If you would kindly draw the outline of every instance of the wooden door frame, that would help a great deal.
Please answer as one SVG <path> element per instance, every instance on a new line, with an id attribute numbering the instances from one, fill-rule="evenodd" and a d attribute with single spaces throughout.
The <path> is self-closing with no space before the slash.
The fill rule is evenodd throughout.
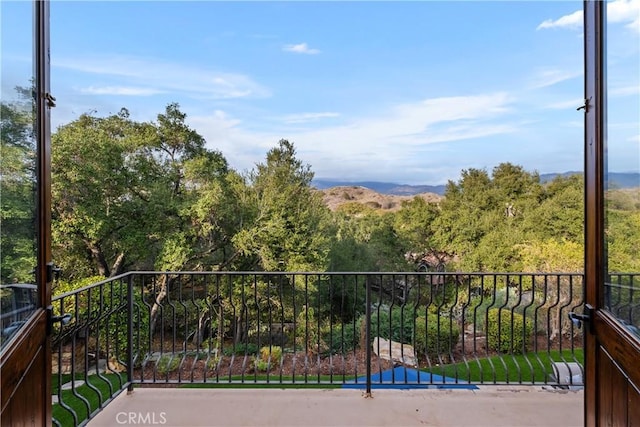
<path id="1" fill-rule="evenodd" d="M 0 361 L 2 372 L 0 383 L 2 394 L 0 401 L 0 410 L 3 414 L 3 424 L 24 423 L 47 426 L 52 425 L 51 378 L 51 348 L 49 335 L 51 291 L 50 287 L 51 277 L 51 177 L 50 109 L 54 104 L 50 92 L 49 15 L 49 0 L 33 0 L 33 14 L 32 18 L 34 49 L 34 80 L 33 84 L 36 144 L 36 201 L 35 224 L 37 250 L 36 255 L 35 282 L 38 288 L 38 305 L 34 313 L 25 324 L 7 343 L 1 354 Z"/>
<path id="2" fill-rule="evenodd" d="M 640 368 L 637 361 L 640 353 L 640 341 L 606 309 L 604 295 L 605 284 L 608 280 L 608 263 L 605 239 L 606 216 L 605 192 L 607 188 L 607 122 L 606 29 L 606 1 L 596 0 L 584 0 L 585 92 L 585 245 L 585 303 L 593 307 L 591 319 L 585 331 L 585 399 L 584 414 L 585 426 L 595 427 L 611 408 L 603 409 L 604 403 L 598 389 L 605 385 L 598 383 L 605 378 L 599 375 L 599 370 L 607 368 L 601 361 L 611 360 L 624 387 L 628 383 L 640 384 Z M 629 400 L 626 405 L 635 405 Z M 606 359 L 599 358 L 605 353 Z M 620 397 L 627 395 L 622 391 Z"/>
<path id="3" fill-rule="evenodd" d="M 604 235 L 604 145 L 606 128 L 605 75 L 604 52 L 606 3 L 598 0 L 584 0 L 584 29 L 585 127 L 584 166 L 585 184 L 584 197 L 585 209 L 584 213 L 585 223 L 584 229 L 585 237 L 585 303 L 590 305 L 597 311 L 600 307 L 602 283 L 604 282 L 605 261 Z M 585 393 L 584 414 L 585 426 L 593 427 L 597 426 L 597 395 L 596 391 L 597 378 L 596 374 L 597 342 L 593 330 L 594 324 L 585 329 Z"/>
<path id="4" fill-rule="evenodd" d="M 37 200 L 38 256 L 36 279 L 39 285 L 38 294 L 41 306 L 45 311 L 47 318 L 45 324 L 45 332 L 46 336 L 43 348 L 45 360 L 45 372 L 42 380 L 43 390 L 45 394 L 43 410 L 46 424 L 51 425 L 52 421 L 51 380 L 52 362 L 50 336 L 50 322 L 51 286 L 53 269 L 51 247 L 51 108 L 55 105 L 50 88 L 50 9 L 49 0 L 36 0 L 35 9 L 35 36 L 36 62 L 35 79 L 37 100 L 36 113 L 37 126 L 38 160 L 37 184 L 38 192 Z"/>

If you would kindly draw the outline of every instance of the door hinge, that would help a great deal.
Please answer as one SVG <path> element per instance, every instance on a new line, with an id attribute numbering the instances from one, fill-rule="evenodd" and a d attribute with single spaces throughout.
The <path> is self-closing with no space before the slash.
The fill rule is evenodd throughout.
<path id="1" fill-rule="evenodd" d="M 594 331 L 594 321 L 593 323 L 594 315 L 594 307 L 590 304 L 585 304 L 584 306 L 583 313 L 570 312 L 568 315 L 573 324 L 580 328 L 581 328 L 583 323 L 588 323 L 588 332 L 593 335 Z"/>

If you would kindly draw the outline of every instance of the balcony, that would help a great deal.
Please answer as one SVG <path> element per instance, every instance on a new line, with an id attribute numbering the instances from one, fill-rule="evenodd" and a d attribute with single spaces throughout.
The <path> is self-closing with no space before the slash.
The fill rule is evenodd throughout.
<path id="1" fill-rule="evenodd" d="M 134 424 L 130 419 L 144 425 L 163 424 L 174 426 L 330 426 L 516 426 L 566 427 L 583 426 L 583 395 L 582 391 L 568 392 L 548 392 L 535 387 L 482 387 L 479 391 L 459 390 L 375 390 L 372 399 L 366 399 L 353 390 L 240 390 L 196 390 L 138 389 L 131 395 L 121 395 L 87 425 L 94 427 L 111 427 L 119 424 Z"/>
<path id="2" fill-rule="evenodd" d="M 444 425 L 582 425 L 582 329 L 567 316 L 583 306 L 583 276 L 579 274 L 435 273 L 131 272 L 54 298 L 54 312 L 72 314 L 69 323 L 55 327 L 52 340 L 54 425 L 115 425 L 125 414 L 138 424 L 201 425 L 417 425 L 421 423 Z M 616 275 L 623 291 L 610 297 L 625 316 L 639 316 L 629 305 L 638 275 Z"/>

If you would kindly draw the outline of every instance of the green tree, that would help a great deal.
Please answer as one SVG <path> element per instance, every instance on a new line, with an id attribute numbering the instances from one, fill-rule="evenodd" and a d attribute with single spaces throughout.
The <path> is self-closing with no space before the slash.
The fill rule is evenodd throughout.
<path id="1" fill-rule="evenodd" d="M 553 272 L 561 272 L 570 273 L 583 271 L 584 253 L 584 246 L 582 242 L 575 242 L 564 239 L 556 239 L 551 238 L 544 240 L 537 240 L 518 245 L 522 263 L 522 271 L 534 273 Z"/>
<path id="2" fill-rule="evenodd" d="M 249 174 L 247 188 L 249 192 L 248 199 L 250 203 L 248 223 L 241 231 L 234 236 L 233 241 L 250 267 L 267 271 L 323 271 L 327 266 L 330 239 L 328 235 L 329 225 L 329 211 L 322 201 L 321 195 L 310 186 L 313 175 L 309 165 L 304 165 L 296 156 L 294 145 L 286 140 L 280 140 L 277 147 L 270 150 L 267 154 L 265 163 L 258 164 L 256 169 Z"/>
<path id="3" fill-rule="evenodd" d="M 525 171 L 522 167 L 503 162 L 493 169 L 491 176 L 484 170 L 471 169 L 462 171 L 461 178 L 457 183 L 450 181 L 447 186 L 439 215 L 434 222 L 434 241 L 440 250 L 457 255 L 458 261 L 456 268 L 466 271 L 517 271 L 520 267 L 519 253 L 516 246 L 530 240 L 533 228 L 526 225 L 536 223 L 536 211 L 544 195 L 538 174 Z"/>
<path id="4" fill-rule="evenodd" d="M 33 105 L 27 92 L 21 88 L 16 88 L 21 98 L 17 101 L 0 103 L 0 192 L 1 196 L 0 211 L 0 232 L 1 246 L 0 283 L 21 282 L 32 282 L 34 278 L 32 272 L 35 267 L 35 182 L 36 152 L 33 128 Z"/>
<path id="5" fill-rule="evenodd" d="M 278 146 L 267 152 L 266 161 L 257 165 L 246 177 L 243 185 L 234 174 L 230 191 L 234 194 L 234 207 L 238 229 L 232 239 L 234 253 L 232 265 L 241 270 L 305 272 L 325 270 L 328 263 L 330 214 L 319 193 L 310 186 L 313 175 L 310 167 L 297 158 L 293 144 L 285 140 L 280 140 Z M 316 298 L 320 279 L 316 276 L 297 278 L 293 276 L 275 278 L 267 275 L 249 283 L 241 279 L 237 280 L 226 295 L 230 295 L 224 303 L 239 308 L 230 320 L 235 342 L 248 338 L 242 333 L 252 325 L 242 326 L 246 319 L 269 315 L 274 308 L 284 317 L 283 321 L 293 321 L 302 311 L 308 312 L 320 302 Z M 246 295 L 254 297 L 246 300 Z"/>
<path id="6" fill-rule="evenodd" d="M 441 213 L 435 222 L 436 234 L 434 238 L 440 249 L 451 253 L 455 253 L 463 259 L 470 252 L 476 247 L 486 230 L 486 217 L 488 213 L 495 211 L 496 207 L 491 197 L 491 182 L 489 176 L 485 170 L 470 169 L 461 171 L 462 178 L 457 182 L 449 181 L 446 186 L 444 197 L 441 203 Z"/>
<path id="7" fill-rule="evenodd" d="M 583 241 L 584 231 L 584 185 L 582 176 L 577 174 L 566 177 L 559 176 L 544 186 L 540 203 L 533 209 L 532 214 L 525 219 L 525 228 L 536 237 L 543 240 L 551 238 L 558 240 L 567 240 L 578 243 Z"/>
<path id="8" fill-rule="evenodd" d="M 615 210 L 608 210 L 607 217 L 606 235 L 608 256 L 608 269 L 612 272 L 635 272 L 640 271 L 640 260 L 638 256 L 638 248 L 640 248 L 640 210 L 631 211 Z"/>
<path id="9" fill-rule="evenodd" d="M 150 218 L 156 211 L 150 207 L 153 202 L 149 188 L 154 177 L 140 160 L 149 143 L 145 138 L 151 131 L 144 126 L 130 121 L 128 111 L 124 109 L 117 114 L 104 118 L 99 118 L 84 114 L 74 121 L 61 127 L 52 137 L 52 233 L 55 257 L 70 277 L 79 277 L 96 274 L 107 277 L 118 274 L 146 257 L 152 242 L 154 218 Z"/>
<path id="10" fill-rule="evenodd" d="M 372 208 L 359 204 L 346 204 L 334 214 L 334 241 L 332 245 L 330 271 L 404 271 L 408 266 L 404 256 L 408 246 L 405 240 L 396 232 L 394 215 L 390 213 L 384 213 Z"/>
<path id="11" fill-rule="evenodd" d="M 164 114 L 158 115 L 151 159 L 155 162 L 154 167 L 164 178 L 157 177 L 153 193 L 160 197 L 158 202 L 163 204 L 163 211 L 169 227 L 164 228 L 162 236 L 162 247 L 154 268 L 161 270 L 208 270 L 217 268 L 226 263 L 232 252 L 230 240 L 237 230 L 235 216 L 236 205 L 233 180 L 237 181 L 226 160 L 220 152 L 207 149 L 205 139 L 185 123 L 186 115 L 180 111 L 177 104 L 169 104 Z"/>
<path id="12" fill-rule="evenodd" d="M 53 234 L 57 260 L 63 265 L 73 266 L 73 271 L 66 270 L 70 276 L 76 274 L 80 277 L 93 274 L 112 276 L 131 268 L 169 270 L 197 268 L 207 269 L 220 260 L 222 248 L 230 245 L 232 231 L 228 231 L 231 205 L 227 209 L 227 179 L 229 171 L 226 161 L 220 153 L 205 148 L 205 140 L 185 123 L 186 115 L 180 111 L 177 104 L 169 104 L 154 122 L 134 122 L 125 109 L 103 119 L 86 114 L 59 129 L 53 136 Z"/>
<path id="13" fill-rule="evenodd" d="M 436 245 L 434 238 L 435 233 L 434 224 L 440 213 L 437 204 L 427 202 L 423 197 L 414 197 L 411 201 L 402 201 L 401 208 L 394 216 L 394 228 L 399 237 L 407 246 L 407 250 L 412 252 L 425 253 L 435 249 Z"/>
<path id="14" fill-rule="evenodd" d="M 536 200 L 541 196 L 542 188 L 540 182 L 540 178 L 537 172 L 532 173 L 525 171 L 523 167 L 509 163 L 501 163 L 492 170 L 492 186 L 494 189 L 496 202 L 512 203 L 516 202 L 523 203 L 527 201 Z M 511 215 L 517 215 L 517 206 L 515 206 L 516 211 L 511 211 Z"/>

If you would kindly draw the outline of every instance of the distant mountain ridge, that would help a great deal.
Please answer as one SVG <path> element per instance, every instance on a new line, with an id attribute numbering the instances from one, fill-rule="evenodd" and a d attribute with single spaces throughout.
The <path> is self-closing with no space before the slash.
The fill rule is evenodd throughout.
<path id="1" fill-rule="evenodd" d="M 398 195 L 403 196 L 410 195 L 414 195 L 422 193 L 434 193 L 439 195 L 443 195 L 446 187 L 445 185 L 413 185 L 371 181 L 363 181 L 353 182 L 324 179 L 312 181 L 312 185 L 319 190 L 322 190 L 334 187 L 350 186 L 355 187 L 365 187 L 381 194 Z"/>
<path id="2" fill-rule="evenodd" d="M 312 180 L 312 185 L 319 190 L 322 190 L 334 187 L 343 186 L 365 187 L 381 194 L 408 196 L 424 193 L 434 193 L 439 195 L 443 195 L 447 185 L 414 185 L 385 182 L 371 181 L 360 181 L 352 182 L 339 180 L 325 179 Z M 632 172 L 609 172 L 610 185 L 616 188 L 633 188 L 640 187 L 640 173 Z M 577 174 L 582 175 L 581 171 L 569 171 L 561 173 L 549 173 L 540 175 L 541 182 L 547 182 L 552 180 L 558 176 L 569 176 Z"/>

